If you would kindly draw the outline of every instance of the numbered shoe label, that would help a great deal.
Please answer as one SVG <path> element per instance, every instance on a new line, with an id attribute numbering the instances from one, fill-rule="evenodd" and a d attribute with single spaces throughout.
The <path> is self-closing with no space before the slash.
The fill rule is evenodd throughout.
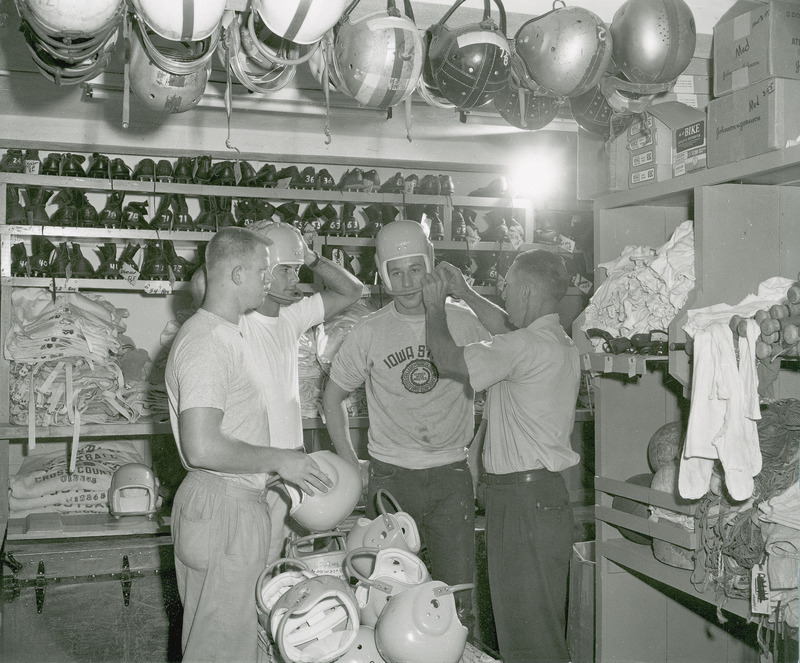
<path id="1" fill-rule="evenodd" d="M 173 290 L 171 284 L 165 281 L 154 281 L 152 282 L 147 282 L 144 287 L 144 291 L 146 294 L 157 295 L 163 295 L 172 294 Z"/>

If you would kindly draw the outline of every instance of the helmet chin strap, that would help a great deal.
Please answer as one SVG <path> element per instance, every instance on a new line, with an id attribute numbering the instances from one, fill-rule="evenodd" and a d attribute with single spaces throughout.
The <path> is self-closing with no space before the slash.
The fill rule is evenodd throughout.
<path id="1" fill-rule="evenodd" d="M 393 296 L 402 296 L 414 294 L 418 293 L 422 291 L 422 286 L 417 287 L 405 290 L 390 290 L 387 286 L 385 289 L 387 293 Z"/>
<path id="2" fill-rule="evenodd" d="M 267 296 L 270 297 L 276 301 L 281 304 L 289 304 L 297 302 L 303 299 L 304 295 L 303 295 L 302 291 L 296 289 L 294 292 L 289 295 L 278 294 L 267 290 Z"/>

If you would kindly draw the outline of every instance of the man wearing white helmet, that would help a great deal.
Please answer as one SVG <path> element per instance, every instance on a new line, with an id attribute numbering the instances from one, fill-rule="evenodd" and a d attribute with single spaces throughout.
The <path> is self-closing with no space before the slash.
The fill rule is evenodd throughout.
<path id="1" fill-rule="evenodd" d="M 506 275 L 502 292 L 505 311 L 479 295 L 467 285 L 458 269 L 444 262 L 425 279 L 424 290 L 429 343 L 443 374 L 466 380 L 474 389 L 487 389 L 487 431 L 482 459 L 485 468 L 486 538 L 490 590 L 500 653 L 507 663 L 567 663 L 570 659 L 565 637 L 567 576 L 573 541 L 573 515 L 562 471 L 577 464 L 580 458 L 570 447 L 580 376 L 578 351 L 559 323 L 557 308 L 570 283 L 561 257 L 548 251 L 527 251 L 517 256 Z M 463 299 L 495 334 L 489 343 L 474 343 L 461 348 L 450 332 L 444 301 L 448 293 Z"/>
<path id="2" fill-rule="evenodd" d="M 366 516 L 373 518 L 377 516 L 375 496 L 380 488 L 386 489 L 415 520 L 428 551 L 432 577 L 450 585 L 474 582 L 474 496 L 466 449 L 472 439 L 474 428 L 473 392 L 467 381 L 440 377 L 426 341 L 425 309 L 421 289 L 422 278 L 433 269 L 433 247 L 423 227 L 414 221 L 396 220 L 384 226 L 377 235 L 375 260 L 382 282 L 394 301 L 359 321 L 345 339 L 333 362 L 323 401 L 328 431 L 337 452 L 354 463 L 359 463 L 348 430 L 345 400 L 354 389 L 365 383 L 369 414 L 368 451 L 370 461 Z M 489 335 L 467 307 L 449 301 L 446 320 L 460 343 L 488 340 Z M 459 616 L 467 621 L 472 613 L 468 592 L 459 595 Z"/>
<path id="3" fill-rule="evenodd" d="M 299 339 L 308 329 L 339 313 L 360 299 L 363 283 L 343 268 L 311 251 L 296 228 L 284 222 L 269 222 L 253 226 L 254 230 L 270 242 L 271 281 L 262 305 L 243 317 L 242 325 L 244 337 L 254 352 L 259 369 L 261 382 L 267 401 L 271 443 L 272 447 L 303 450 L 303 438 L 298 368 Z M 267 499 L 272 518 L 269 560 L 273 561 L 282 556 L 289 525 L 286 521 L 289 509 L 289 498 L 283 490 L 275 489 L 268 492 Z M 304 265 L 310 268 L 326 287 L 323 291 L 305 298 L 298 288 L 298 269 Z"/>
<path id="4" fill-rule="evenodd" d="M 268 476 L 275 474 L 310 494 L 316 489 L 325 492 L 331 481 L 310 456 L 271 445 L 266 399 L 261 395 L 260 377 L 251 347 L 241 336 L 241 315 L 262 305 L 269 276 L 268 242 L 245 229 L 232 227 L 217 231 L 206 251 L 207 286 L 202 306 L 179 330 L 170 350 L 165 373 L 171 424 L 182 463 L 188 471 L 175 496 L 172 513 L 172 529 L 178 589 L 183 606 L 182 649 L 184 661 L 248 661 L 257 659 L 257 619 L 253 604 L 254 586 L 267 560 L 271 518 L 262 498 Z"/>

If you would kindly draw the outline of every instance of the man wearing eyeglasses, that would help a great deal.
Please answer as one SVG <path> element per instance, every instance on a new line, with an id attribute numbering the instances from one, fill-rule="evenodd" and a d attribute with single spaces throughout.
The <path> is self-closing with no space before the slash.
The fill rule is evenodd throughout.
<path id="1" fill-rule="evenodd" d="M 568 275 L 560 257 L 547 251 L 527 251 L 517 257 L 509 270 L 502 289 L 505 311 L 479 295 L 466 284 L 459 270 L 443 262 L 423 280 L 428 344 L 442 376 L 466 379 L 475 390 L 488 390 L 485 413 L 488 423 L 484 450 L 487 553 L 490 589 L 500 652 L 505 662 L 566 662 L 570 660 L 565 637 L 567 575 L 573 540 L 573 517 L 568 494 L 561 472 L 579 462 L 579 456 L 569 447 L 580 377 L 578 351 L 559 323 L 557 307 L 568 287 Z M 444 311 L 445 298 L 450 293 L 470 306 L 487 329 L 495 330 L 509 324 L 513 331 L 494 336 L 491 341 L 457 347 L 449 332 Z"/>

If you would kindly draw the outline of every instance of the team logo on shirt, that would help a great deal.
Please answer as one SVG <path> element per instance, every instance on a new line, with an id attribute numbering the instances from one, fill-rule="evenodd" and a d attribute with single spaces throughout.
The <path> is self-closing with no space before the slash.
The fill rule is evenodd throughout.
<path id="1" fill-rule="evenodd" d="M 405 389 L 412 393 L 426 393 L 432 390 L 438 382 L 439 377 L 437 369 L 429 359 L 416 359 L 408 363 L 404 368 L 402 374 L 402 383 Z"/>

